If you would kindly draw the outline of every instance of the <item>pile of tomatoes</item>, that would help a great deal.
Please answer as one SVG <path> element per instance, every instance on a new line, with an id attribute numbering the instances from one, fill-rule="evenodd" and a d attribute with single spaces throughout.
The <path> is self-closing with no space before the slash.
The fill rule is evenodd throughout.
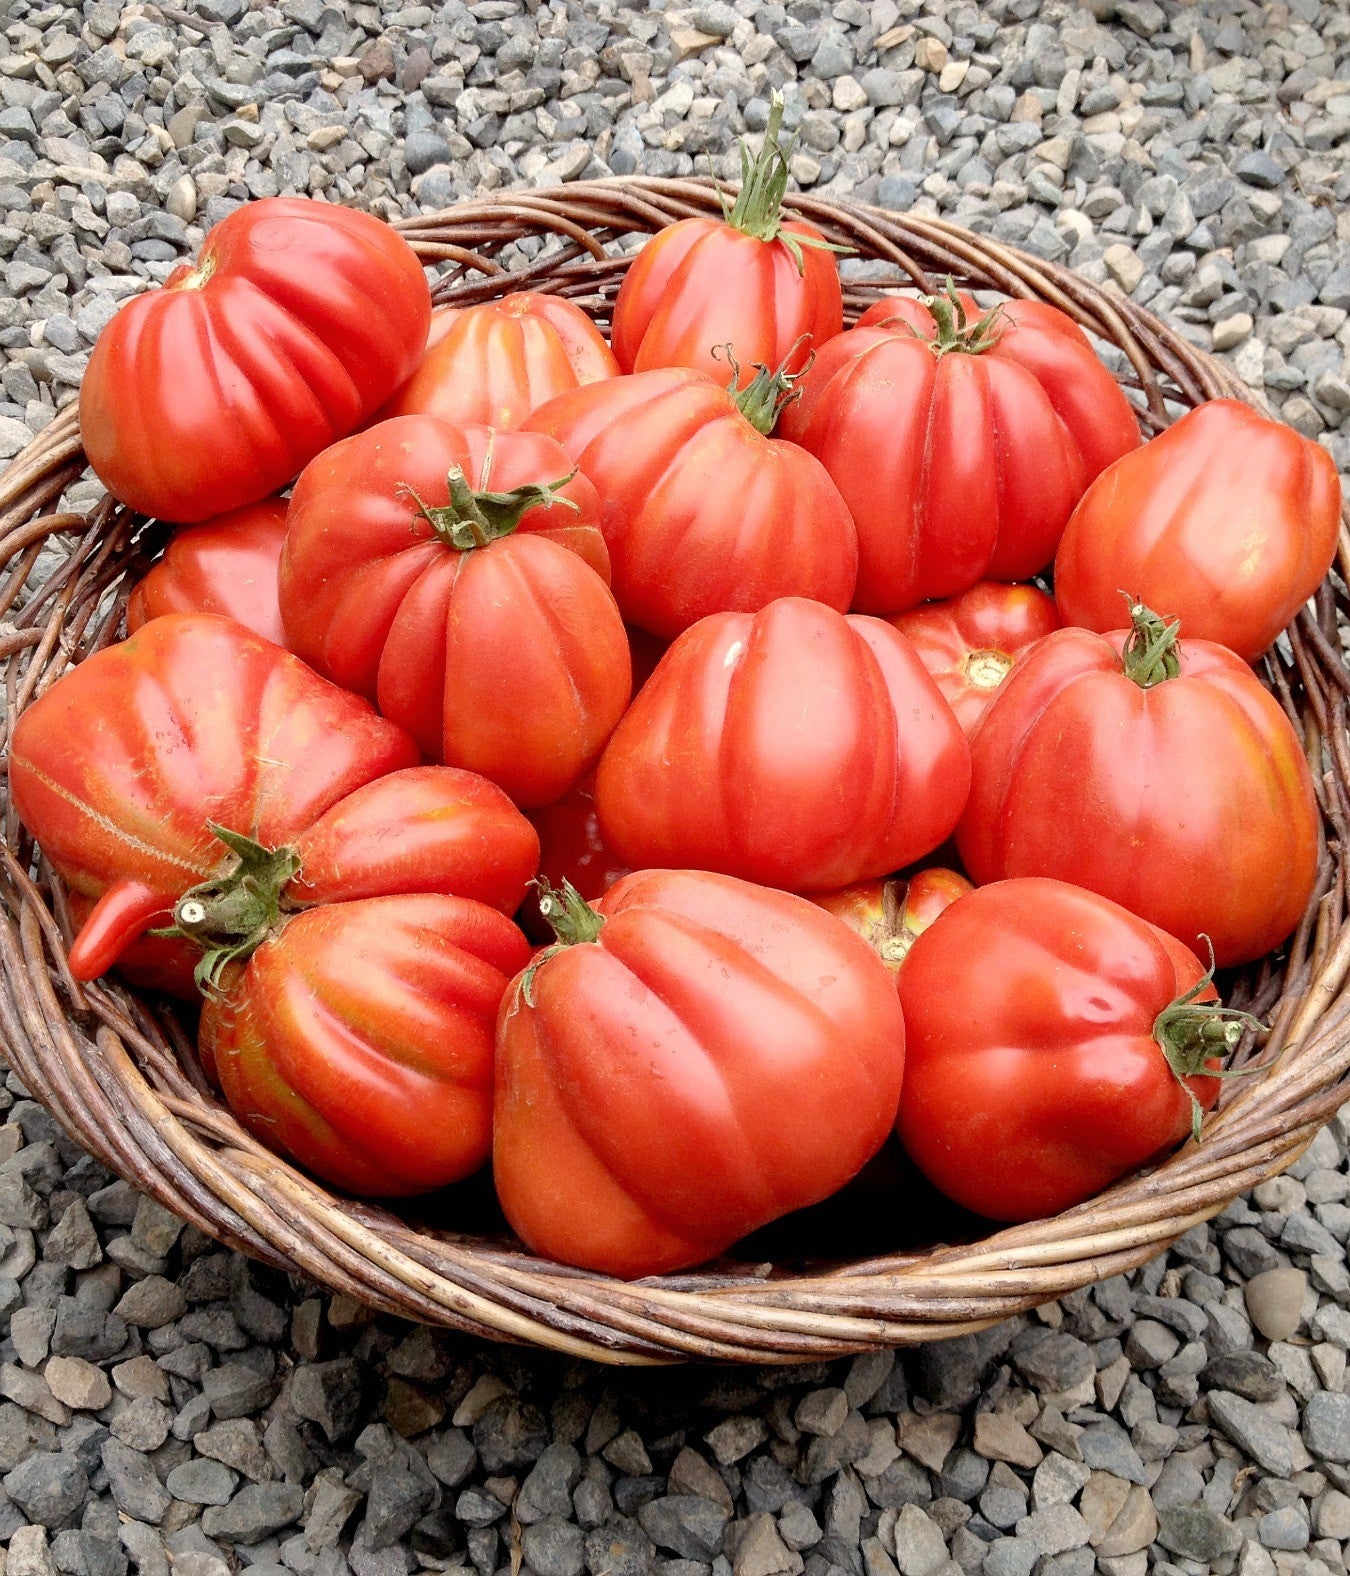
<path id="1" fill-rule="evenodd" d="M 200 1003 L 200 1060 L 243 1125 L 319 1177 L 360 1196 L 412 1195 L 454 1183 L 488 1162 L 509 1223 L 541 1255 L 625 1277 L 689 1267 L 847 1184 L 894 1133 L 936 1187 L 984 1216 L 1018 1220 L 1065 1209 L 1185 1139 L 1246 1020 L 1218 1004 L 1211 974 L 1276 948 L 1300 921 L 1318 878 L 1319 818 L 1303 741 L 1250 668 L 1326 575 L 1337 545 L 1340 483 L 1324 450 L 1240 404 L 1218 400 L 1143 443 L 1133 407 L 1074 322 L 1047 303 L 888 294 L 845 330 L 836 252 L 812 226 L 780 218 L 786 166 L 773 133 L 730 210 L 663 229 L 635 255 L 615 303 L 610 339 L 570 300 L 526 291 L 433 313 L 425 274 L 403 239 L 374 219 L 315 201 L 260 200 L 217 226 L 196 263 L 118 313 L 94 350 L 80 405 L 87 455 L 117 499 L 178 528 L 127 604 L 128 636 L 55 681 L 17 721 L 9 763 L 13 804 L 70 894 L 73 978 L 122 977 Z"/>

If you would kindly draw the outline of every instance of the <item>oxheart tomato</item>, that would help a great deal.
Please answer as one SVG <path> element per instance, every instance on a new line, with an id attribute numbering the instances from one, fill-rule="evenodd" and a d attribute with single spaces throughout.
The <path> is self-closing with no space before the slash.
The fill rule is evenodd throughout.
<path id="1" fill-rule="evenodd" d="M 555 438 L 600 492 L 602 528 L 610 551 L 614 592 L 627 621 L 668 640 L 702 617 L 727 611 L 755 611 L 780 596 L 806 596 L 842 611 L 848 606 L 856 579 L 856 532 L 839 492 L 819 462 L 799 447 L 768 437 L 789 381 L 765 374 L 736 396 L 704 373 L 670 368 L 598 383 L 551 401 L 533 414 L 527 427 Z"/>
<path id="2" fill-rule="evenodd" d="M 146 514 L 177 522 L 197 522 L 261 499 L 285 486 L 315 454 L 365 421 L 415 368 L 425 343 L 431 310 L 428 284 L 414 251 L 390 226 L 368 214 L 311 199 L 271 198 L 244 205 L 211 230 L 195 265 L 181 265 L 159 289 L 128 302 L 102 331 L 90 358 L 79 395 L 82 440 L 92 468 L 117 498 Z"/>
<path id="3" fill-rule="evenodd" d="M 530 959 L 526 939 L 500 911 L 460 898 L 423 893 L 336 903 L 281 918 L 243 961 L 226 964 L 203 1006 L 199 1040 L 204 1062 L 213 1066 L 226 1099 L 244 1126 L 321 1178 L 359 1195 L 392 1196 L 420 1193 L 458 1180 L 481 1167 L 490 1154 L 495 1019 L 506 986 Z"/>
<path id="4" fill-rule="evenodd" d="M 596 800 L 604 842 L 635 869 L 656 866 L 714 870 L 794 891 L 829 890 L 890 872 L 929 853 L 948 836 L 962 811 L 969 783 L 969 751 L 958 724 L 907 639 L 881 620 L 845 616 L 805 599 L 781 599 L 756 614 L 722 614 L 702 620 L 674 642 L 615 732 L 597 771 Z"/>
<path id="5" fill-rule="evenodd" d="M 410 416 L 383 422 L 328 449 L 307 467 L 293 490 L 279 581 L 287 644 L 327 677 L 376 701 L 383 714 L 410 730 L 428 756 L 483 773 L 523 805 L 538 806 L 558 798 L 592 765 L 630 698 L 628 638 L 606 580 L 609 562 L 595 489 L 554 441 L 538 434 L 455 427 L 434 417 Z"/>
<path id="6" fill-rule="evenodd" d="M 573 893 L 553 896 L 549 910 L 561 941 L 508 989 L 498 1023 L 493 1167 L 499 1199 L 513 1228 L 536 1253 L 625 1278 L 670 1271 L 705 1261 L 767 1221 L 828 1196 L 852 1177 L 884 1142 L 894 1119 L 903 1073 L 904 1027 L 891 977 L 865 942 L 834 918 L 799 898 L 708 873 L 651 871 L 626 876 L 591 910 Z"/>
<path id="7" fill-rule="evenodd" d="M 1060 881 L 1033 878 L 997 882 L 960 899 L 914 942 L 897 984 L 906 1025 L 907 1061 L 897 1129 L 907 1153 L 939 1190 L 968 1209 L 998 1220 L 1019 1221 L 1055 1215 L 1163 1155 L 1180 1143 L 1218 1096 L 1217 1057 L 1240 1038 L 1243 1016 L 1220 1008 L 1202 963 L 1170 935 L 1104 898 Z"/>
<path id="8" fill-rule="evenodd" d="M 1099 892 L 1163 928 L 1200 954 L 1210 945 L 1220 966 L 1254 960 L 1284 940 L 1300 920 L 1314 887 L 1318 857 L 1318 816 L 1309 769 L 1299 740 L 1282 709 L 1239 658 L 1205 640 L 1176 643 L 1177 628 L 1136 606 L 1131 629 L 1104 636 L 1071 628 L 1052 633 L 1030 650 L 1008 678 L 972 740 L 973 779 L 969 802 L 956 834 L 962 862 L 978 884 L 1019 876 L 1054 876 Z"/>
<path id="9" fill-rule="evenodd" d="M 485 425 L 504 431 L 519 427 L 536 407 L 560 393 L 618 375 L 619 367 L 595 324 L 579 307 L 559 296 L 522 291 L 468 308 L 437 308 L 425 352 L 411 377 L 396 392 L 381 413 L 382 417 L 417 414 L 433 415 L 452 423 Z"/>
<path id="10" fill-rule="evenodd" d="M 898 974 L 916 938 L 956 900 L 973 890 L 970 882 L 956 871 L 933 866 L 907 875 L 898 875 L 816 895 L 811 899 L 866 939 L 893 974 Z"/>
<path id="11" fill-rule="evenodd" d="M 980 319 L 969 296 L 945 298 L 888 297 L 867 310 L 855 328 L 826 343 L 801 381 L 801 399 L 783 410 L 779 432 L 821 458 L 853 515 L 859 538 L 859 576 L 853 607 L 868 613 L 896 613 L 927 599 L 952 596 L 982 580 L 1025 580 L 1049 565 L 1071 511 L 1094 476 L 1141 441 L 1129 402 L 1072 319 L 1045 303 L 1010 300 Z"/>
<path id="12" fill-rule="evenodd" d="M 782 221 L 781 206 L 788 178 L 788 158 L 778 143 L 783 104 L 776 102 L 771 109 L 762 152 L 753 162 L 742 149 L 743 179 L 738 198 L 722 219 L 692 217 L 663 228 L 647 241 L 629 266 L 615 302 L 611 338 L 612 349 L 624 373 L 682 365 L 724 379 L 726 346 L 745 370 L 737 380 L 749 381 L 755 364 L 799 370 L 812 352 L 842 330 L 842 294 L 836 261 L 819 230 L 807 223 Z"/>
<path id="13" fill-rule="evenodd" d="M 287 505 L 284 499 L 269 499 L 175 532 L 159 561 L 132 590 L 127 605 L 127 628 L 131 634 L 151 619 L 170 613 L 212 613 L 232 618 L 265 639 L 283 645 L 285 638 L 278 603 L 278 565 L 285 535 Z"/>
<path id="14" fill-rule="evenodd" d="M 1187 638 L 1217 641 L 1250 662 L 1260 656 L 1318 587 L 1335 558 L 1340 523 L 1341 487 L 1334 460 L 1322 446 L 1237 400 L 1215 400 L 1199 406 L 1141 448 L 1117 461 L 1092 484 L 1069 520 L 1055 560 L 1055 594 L 1067 622 L 1104 632 L 1119 624 L 1120 587 L 1144 603 L 1180 617 Z"/>
<path id="15" fill-rule="evenodd" d="M 85 920 L 69 957 L 74 977 L 92 980 L 127 956 L 143 981 L 187 992 L 200 949 L 187 939 L 136 949 L 144 930 L 164 923 L 185 891 L 237 870 L 237 854 L 214 829 L 293 855 L 282 893 L 287 908 L 401 892 L 443 891 L 514 911 L 538 863 L 537 835 L 498 788 L 466 772 L 416 766 L 419 754 L 407 733 L 376 715 L 366 702 L 320 679 L 296 658 L 222 617 L 167 614 L 66 674 L 22 714 L 15 728 L 10 761 L 11 793 L 20 817 L 81 904 Z"/>
<path id="16" fill-rule="evenodd" d="M 889 620 L 911 641 L 968 736 L 972 734 L 1018 657 L 1030 646 L 1063 624 L 1053 599 L 1034 585 L 1011 585 L 985 581 L 948 600 L 924 604 Z"/>

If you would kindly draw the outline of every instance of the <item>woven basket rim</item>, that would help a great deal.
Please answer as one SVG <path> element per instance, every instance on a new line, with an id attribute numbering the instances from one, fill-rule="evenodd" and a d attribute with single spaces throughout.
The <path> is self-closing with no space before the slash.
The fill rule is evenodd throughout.
<path id="1" fill-rule="evenodd" d="M 405 1318 L 609 1362 L 644 1363 L 696 1358 L 762 1363 L 799 1361 L 971 1333 L 1076 1288 L 1140 1265 L 1256 1183 L 1288 1167 L 1350 1094 L 1350 931 L 1342 830 L 1350 821 L 1350 673 L 1340 654 L 1336 612 L 1350 612 L 1345 586 L 1331 576 L 1264 665 L 1264 677 L 1307 742 L 1326 832 L 1316 895 L 1281 964 L 1267 960 L 1242 977 L 1240 999 L 1273 1023 L 1266 1046 L 1245 1043 L 1238 1058 L 1269 1069 L 1231 1084 L 1201 1143 L 1056 1218 L 1003 1229 L 975 1242 L 792 1271 L 736 1263 L 630 1284 L 536 1260 L 513 1243 L 421 1230 L 390 1210 L 338 1198 L 260 1146 L 206 1091 L 181 1027 L 156 1004 L 111 981 L 79 987 L 64 966 L 70 921 L 61 884 L 31 858 L 6 793 L 0 877 L 0 1038 L 19 1079 L 100 1162 L 228 1246 Z M 70 663 L 117 639 L 130 575 L 143 566 L 131 537 L 141 520 L 105 498 L 86 514 L 59 507 L 63 492 L 85 469 L 74 401 L 0 475 L 0 653 L 6 682 L 5 760 L 12 719 Z M 945 220 L 793 193 L 785 207 L 888 271 L 885 287 L 933 288 L 947 275 L 982 289 L 1049 300 L 1120 352 L 1146 433 L 1199 400 L 1226 396 L 1265 408 L 1232 371 L 1122 294 Z M 466 303 L 523 288 L 556 291 L 586 304 L 602 322 L 626 263 L 614 243 L 719 206 L 714 182 L 640 177 L 502 193 L 394 224 L 427 264 L 446 268 L 436 296 Z M 18 597 L 44 543 L 61 534 L 74 541 L 69 556 L 28 601 Z M 492 254 L 529 236 L 547 240 L 530 263 L 505 273 Z M 847 271 L 845 301 L 854 315 L 882 286 Z M 1350 581 L 1350 513 L 1341 525 L 1339 578 Z"/>

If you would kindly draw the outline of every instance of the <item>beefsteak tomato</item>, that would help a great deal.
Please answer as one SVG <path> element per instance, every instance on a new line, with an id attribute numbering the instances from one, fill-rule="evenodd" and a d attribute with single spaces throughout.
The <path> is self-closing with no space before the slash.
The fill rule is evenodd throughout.
<path id="1" fill-rule="evenodd" d="M 508 989 L 498 1023 L 493 1162 L 498 1196 L 514 1229 L 534 1251 L 568 1263 L 627 1278 L 660 1273 L 708 1260 L 761 1224 L 830 1195 L 851 1178 L 883 1143 L 894 1120 L 903 1073 L 904 1027 L 891 977 L 868 946 L 842 923 L 802 899 L 704 872 L 647 871 L 623 878 L 591 910 L 573 893 L 552 895 L 548 905 L 560 940 Z"/>
<path id="2" fill-rule="evenodd" d="M 65 675 L 23 713 L 15 727 L 10 763 L 11 792 L 18 814 L 75 896 L 91 906 L 70 954 L 71 972 L 79 979 L 95 979 L 129 953 L 142 979 L 176 991 L 188 990 L 200 949 L 187 940 L 135 950 L 146 929 L 166 921 L 184 892 L 235 870 L 237 859 L 212 828 L 293 856 L 281 900 L 286 909 L 402 892 L 446 892 L 513 912 L 538 864 L 538 836 L 500 790 L 467 772 L 418 766 L 413 740 L 359 699 L 315 676 L 301 661 L 225 618 L 167 614 Z"/>
<path id="3" fill-rule="evenodd" d="M 1140 601 L 1179 616 L 1188 639 L 1204 639 L 1224 645 L 1249 662 L 1257 659 L 1315 591 L 1335 559 L 1340 523 L 1341 487 L 1334 459 L 1317 443 L 1241 402 L 1227 399 L 1205 402 L 1134 453 L 1125 455 L 1097 478 L 1071 515 L 1055 559 L 1055 594 L 1067 622 L 1102 632 L 1118 625 L 1121 586 Z"/>
<path id="4" fill-rule="evenodd" d="M 143 513 L 176 522 L 197 522 L 261 499 L 288 483 L 314 455 L 367 420 L 416 367 L 425 343 L 431 311 L 429 286 L 415 253 L 395 230 L 367 213 L 308 199 L 269 198 L 241 206 L 209 232 L 195 266 L 184 264 L 169 275 L 163 288 L 135 298 L 120 310 L 99 335 L 80 389 L 82 442 L 94 471 L 116 497 Z"/>
<path id="5" fill-rule="evenodd" d="M 244 1126 L 318 1176 L 360 1196 L 394 1196 L 421 1193 L 459 1180 L 481 1167 L 490 1154 L 495 1019 L 507 984 L 528 963 L 530 948 L 521 932 L 501 913 L 478 902 L 428 892 L 327 904 L 277 918 L 243 955 L 221 967 L 203 1006 L 198 1040 L 204 1062 L 213 1067 L 226 1099 Z M 178 911 L 226 900 L 221 892 L 179 900 Z"/>
<path id="6" fill-rule="evenodd" d="M 973 889 L 967 878 L 949 869 L 934 867 L 815 895 L 812 900 L 866 939 L 893 974 L 898 974 L 915 940 L 946 908 Z"/>
<path id="7" fill-rule="evenodd" d="M 631 683 L 628 637 L 607 583 L 608 561 L 595 489 L 547 436 L 453 426 L 434 417 L 410 416 L 383 422 L 330 448 L 307 467 L 293 491 L 279 579 L 281 608 L 289 646 L 329 678 L 376 701 L 384 715 L 408 728 L 430 757 L 481 772 L 529 807 L 561 797 L 595 760 L 629 700 Z"/>
<path id="8" fill-rule="evenodd" d="M 742 143 L 742 185 L 734 206 L 724 205 L 724 218 L 694 217 L 663 228 L 645 243 L 629 266 L 614 305 L 611 345 L 620 367 L 627 373 L 681 365 L 720 377 L 726 364 L 718 355 L 728 346 L 746 369 L 757 363 L 799 371 L 811 353 L 842 330 L 842 294 L 834 252 L 815 225 L 782 219 L 781 207 L 788 180 L 788 157 L 778 141 L 784 105 L 774 100 L 761 153 L 753 160 Z"/>
<path id="9" fill-rule="evenodd" d="M 857 561 L 856 532 L 837 489 L 819 462 L 799 447 L 768 437 L 792 380 L 763 372 L 753 385 L 735 396 L 704 373 L 669 368 L 598 383 L 551 401 L 532 416 L 527 427 L 556 439 L 600 492 L 602 528 L 610 551 L 614 592 L 627 621 L 667 640 L 713 612 L 755 611 L 781 596 L 806 596 L 842 612 L 853 595 Z"/>
<path id="10" fill-rule="evenodd" d="M 978 885 L 1021 875 L 1066 879 L 1113 899 L 1202 953 L 1209 942 L 1221 966 L 1254 960 L 1286 939 L 1299 921 L 1314 889 L 1319 852 L 1317 805 L 1302 745 L 1281 708 L 1240 659 L 1209 641 L 1176 642 L 1177 627 L 1136 605 L 1131 630 L 1102 635 L 1069 628 L 1046 636 L 1016 665 L 972 740 L 972 792 L 956 835 L 962 861 Z"/>
<path id="11" fill-rule="evenodd" d="M 938 1189 L 964 1207 L 996 1220 L 1019 1221 L 1055 1215 L 1175 1148 L 1218 1097 L 1217 1059 L 1240 1038 L 1244 1016 L 1222 1009 L 1201 961 L 1171 936 L 1105 898 L 1060 881 L 1033 878 L 1001 881 L 960 899 L 917 939 L 897 980 L 907 1033 L 907 1063 L 896 1131 L 912 1159 Z"/>
<path id="12" fill-rule="evenodd" d="M 285 641 L 277 594 L 278 565 L 285 535 L 287 505 L 284 499 L 268 499 L 174 533 L 162 557 L 131 591 L 126 612 L 128 633 L 133 633 L 151 619 L 170 613 L 212 613 L 231 618 L 265 639 L 280 645 Z"/>
<path id="13" fill-rule="evenodd" d="M 382 418 L 416 414 L 431 415 L 453 423 L 491 426 L 500 431 L 518 428 L 538 405 L 566 391 L 616 376 L 620 369 L 594 322 L 578 307 L 560 296 L 522 291 L 468 308 L 442 307 L 434 313 L 426 350 L 416 369 L 381 412 Z"/>
<path id="14" fill-rule="evenodd" d="M 974 301 L 953 292 L 946 298 L 889 297 L 868 309 L 855 328 L 826 343 L 801 381 L 801 399 L 783 411 L 779 432 L 821 458 L 853 515 L 859 539 L 859 572 L 854 608 L 885 615 L 964 590 L 984 578 L 1010 582 L 1029 578 L 1050 564 L 1070 513 L 1095 475 L 1140 443 L 1138 424 L 1125 396 L 1072 319 L 1043 302 L 1010 300 L 979 319 Z"/>
<path id="15" fill-rule="evenodd" d="M 959 726 L 908 640 L 881 620 L 843 616 L 816 602 L 792 598 L 775 601 L 757 614 L 722 614 L 702 620 L 673 643 L 615 732 L 597 771 L 596 800 L 604 842 L 635 869 L 657 866 L 712 870 L 795 891 L 829 890 L 890 872 L 927 854 L 948 836 L 962 811 L 969 783 L 969 751 Z"/>
<path id="16" fill-rule="evenodd" d="M 1053 599 L 1034 585 L 1010 585 L 984 581 L 946 601 L 928 603 L 893 617 L 890 622 L 910 639 L 969 738 L 1022 652 L 1063 623 Z"/>

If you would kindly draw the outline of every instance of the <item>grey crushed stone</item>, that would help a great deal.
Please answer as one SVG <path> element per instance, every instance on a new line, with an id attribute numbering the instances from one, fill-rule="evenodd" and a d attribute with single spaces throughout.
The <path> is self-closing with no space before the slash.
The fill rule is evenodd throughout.
<path id="1" fill-rule="evenodd" d="M 1349 1120 L 1343 1114 L 1297 1164 L 1145 1267 L 982 1335 L 906 1353 L 732 1375 L 712 1370 L 629 1377 L 408 1328 L 234 1258 L 80 1156 L 10 1077 L 0 1100 L 0 1535 L 11 1576 L 223 1576 L 244 1563 L 259 1576 L 397 1576 L 456 1567 L 610 1576 L 835 1576 L 1034 1576 L 1321 1575 L 1343 1571 L 1350 1538 Z M 612 4 L 353 5 L 343 0 L 192 0 L 185 10 L 14 1 L 0 20 L 0 459 L 10 458 L 74 396 L 87 350 L 119 304 L 167 274 L 231 208 L 250 197 L 304 191 L 392 216 L 429 210 L 484 191 L 617 173 L 737 175 L 736 134 L 763 129 L 772 88 L 784 91 L 798 187 L 954 220 L 1128 291 L 1202 348 L 1221 350 L 1244 383 L 1346 466 L 1350 459 L 1350 14 L 1334 0 L 1245 8 L 1225 0 L 1091 0 L 1083 10 L 1057 0 L 737 0 L 663 11 Z M 521 267 L 539 251 L 528 241 L 506 259 Z"/>

